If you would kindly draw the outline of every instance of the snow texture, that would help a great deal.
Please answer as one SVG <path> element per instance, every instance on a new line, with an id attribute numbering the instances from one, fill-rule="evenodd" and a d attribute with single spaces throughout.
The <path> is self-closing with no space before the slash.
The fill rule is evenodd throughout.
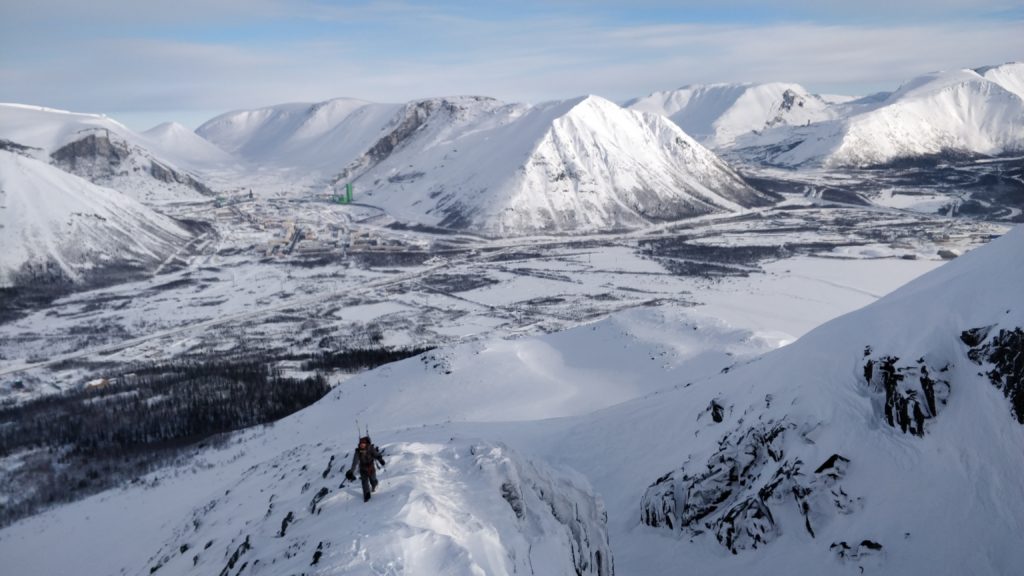
<path id="1" fill-rule="evenodd" d="M 111 267 L 154 268 L 192 240 L 192 234 L 167 217 L 160 215 L 117 191 L 97 186 L 35 159 L 0 150 L 0 244 L 4 247 L 0 259 L 0 288 L 28 282 L 75 282 L 92 273 Z"/>
<path id="2" fill-rule="evenodd" d="M 577 485 L 578 480 L 525 460 L 504 445 L 459 440 L 446 443 L 400 443 L 383 446 L 388 466 L 377 473 L 382 485 L 368 504 L 363 502 L 359 483 L 344 481 L 349 454 L 336 467 L 329 451 L 309 445 L 297 447 L 272 460 L 251 467 L 225 493 L 194 509 L 187 521 L 175 530 L 176 535 L 151 560 L 150 572 L 162 574 L 289 574 L 325 570 L 333 574 L 569 574 L 606 576 L 614 573 L 602 506 L 586 485 Z"/>
<path id="3" fill-rule="evenodd" d="M 726 147 L 734 143 L 739 136 L 779 126 L 801 126 L 834 118 L 836 114 L 824 98 L 810 93 L 798 84 L 774 82 L 758 84 L 716 84 L 687 86 L 674 91 L 658 92 L 626 102 L 627 108 L 666 116 L 699 141 L 712 148 Z"/>
<path id="4" fill-rule="evenodd" d="M 942 156 L 996 155 L 1019 152 L 1024 148 L 1024 100 L 1021 89 L 1024 84 L 1024 65 L 1013 63 L 978 72 L 967 69 L 927 74 L 913 79 L 882 100 L 855 101 L 839 106 L 839 118 L 806 126 L 772 131 L 740 140 L 735 144 L 745 156 L 787 166 L 822 165 L 830 167 L 883 165 L 903 159 Z"/>
<path id="5" fill-rule="evenodd" d="M 774 546 L 799 548 L 801 555 L 866 569 L 884 566 L 884 573 L 1010 573 L 1020 559 L 1010 535 L 1020 529 L 1022 516 L 1013 504 L 1022 497 L 1020 461 L 1012 456 L 1024 441 L 1018 415 L 1021 347 L 1019 332 L 1024 320 L 1019 295 L 1024 289 L 1024 228 L 1017 228 L 1001 239 L 907 285 L 874 304 L 818 328 L 794 344 L 729 372 L 687 396 L 689 408 L 677 417 L 694 424 L 665 431 L 683 442 L 682 466 L 653 481 L 642 498 L 643 523 L 691 538 L 712 538 L 734 555 Z M 959 541 L 964 545 L 933 549 L 926 543 Z M 974 361 L 992 368 L 978 373 Z M 786 566 L 801 573 L 796 560 Z"/>
<path id="6" fill-rule="evenodd" d="M 579 232 L 638 228 L 653 223 L 713 213 L 734 212 L 771 202 L 750 187 L 726 164 L 663 118 L 629 111 L 595 95 L 529 107 L 473 97 L 426 100 L 406 105 L 385 137 L 343 171 L 338 182 L 352 181 L 368 202 L 381 206 L 397 218 L 450 228 L 466 229 L 494 236 L 512 236 L 543 232 Z"/>
<path id="7" fill-rule="evenodd" d="M 114 120 L 102 115 L 76 113 L 39 107 L 13 104 L 0 104 L 0 138 L 29 148 L 29 153 L 38 160 L 53 163 L 96 184 L 113 188 L 147 203 L 162 203 L 186 200 L 199 200 L 213 193 L 197 174 L 203 169 L 233 165 L 234 160 L 228 155 L 179 125 L 162 125 L 142 134 L 137 134 Z"/>

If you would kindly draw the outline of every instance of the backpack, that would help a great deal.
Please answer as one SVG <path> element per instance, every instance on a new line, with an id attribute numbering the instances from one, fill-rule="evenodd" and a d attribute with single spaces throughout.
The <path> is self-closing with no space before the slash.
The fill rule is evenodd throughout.
<path id="1" fill-rule="evenodd" d="M 361 472 L 368 475 L 372 475 L 375 472 L 374 459 L 373 455 L 375 448 L 371 442 L 369 437 L 362 437 L 360 439 L 357 451 L 359 458 L 360 468 Z"/>

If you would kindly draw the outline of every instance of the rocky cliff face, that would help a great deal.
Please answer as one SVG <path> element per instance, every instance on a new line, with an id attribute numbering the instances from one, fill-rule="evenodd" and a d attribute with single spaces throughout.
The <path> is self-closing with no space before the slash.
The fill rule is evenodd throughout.
<path id="1" fill-rule="evenodd" d="M 818 425 L 802 425 L 784 419 L 759 422 L 750 426 L 740 426 L 722 435 L 718 449 L 706 459 L 686 465 L 659 478 L 648 488 L 641 503 L 643 524 L 684 533 L 692 537 L 708 532 L 732 554 L 765 546 L 781 535 L 782 527 L 777 519 L 785 513 L 799 518 L 808 537 L 814 538 L 817 530 L 838 514 L 853 514 L 860 505 L 860 499 L 848 493 L 841 482 L 851 461 L 840 454 L 834 454 L 818 464 L 807 463 L 788 446 L 795 440 L 806 441 L 808 433 Z"/>
<path id="2" fill-rule="evenodd" d="M 86 133 L 79 138 L 68 143 L 51 153 L 51 160 L 60 168 L 96 183 L 108 183 L 115 178 L 137 174 L 145 174 L 159 181 L 170 184 L 180 184 L 204 195 L 214 194 L 207 186 L 191 175 L 173 168 L 157 160 L 142 150 L 129 144 L 104 130 L 94 130 Z"/>
<path id="3" fill-rule="evenodd" d="M 995 332 L 991 326 L 964 331 L 960 339 L 967 345 L 971 347 L 968 353 L 970 360 L 982 368 L 989 368 L 985 374 L 993 385 L 1002 392 L 1010 403 L 1010 409 L 1019 423 L 1024 424 L 1024 330 L 1019 327 L 1012 329 L 1001 329 Z"/>

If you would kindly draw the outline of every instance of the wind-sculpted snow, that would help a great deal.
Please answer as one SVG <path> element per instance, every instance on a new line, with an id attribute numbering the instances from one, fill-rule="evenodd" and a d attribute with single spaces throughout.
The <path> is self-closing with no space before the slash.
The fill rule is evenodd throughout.
<path id="1" fill-rule="evenodd" d="M 363 503 L 360 485 L 343 481 L 351 453 L 341 453 L 324 444 L 303 445 L 249 469 L 234 486 L 192 511 L 140 573 L 167 574 L 298 574 L 308 572 L 339 574 L 550 574 L 608 576 L 615 574 L 602 504 L 579 478 L 566 476 L 524 459 L 501 444 L 456 440 L 446 444 L 399 443 L 383 446 L 388 466 L 377 473 L 381 483 L 369 503 Z"/>

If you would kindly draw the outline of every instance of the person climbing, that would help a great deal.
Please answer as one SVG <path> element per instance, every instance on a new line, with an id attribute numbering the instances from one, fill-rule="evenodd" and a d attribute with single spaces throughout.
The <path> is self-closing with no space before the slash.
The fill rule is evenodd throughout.
<path id="1" fill-rule="evenodd" d="M 353 455 L 352 465 L 346 473 L 346 477 L 350 482 L 355 480 L 354 472 L 358 465 L 363 492 L 364 502 L 368 501 L 378 485 L 378 481 L 376 477 L 376 466 L 375 462 L 379 462 L 382 467 L 386 465 L 385 461 L 377 447 L 372 444 L 369 436 L 364 436 L 359 439 L 358 447 Z"/>

